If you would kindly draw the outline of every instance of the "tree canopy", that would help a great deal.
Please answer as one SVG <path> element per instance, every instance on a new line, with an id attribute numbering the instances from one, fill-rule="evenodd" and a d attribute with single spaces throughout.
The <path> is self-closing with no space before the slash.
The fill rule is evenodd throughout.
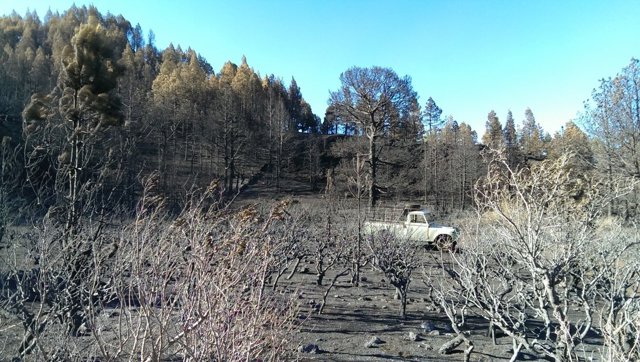
<path id="1" fill-rule="evenodd" d="M 157 173 L 162 175 L 159 188 L 174 202 L 179 202 L 183 188 L 174 185 L 196 184 L 203 188 L 212 179 L 220 179 L 228 196 L 236 193 L 261 169 L 274 171 L 276 185 L 286 175 L 308 180 L 314 187 L 358 157 L 366 161 L 369 205 L 374 205 L 382 198 L 418 198 L 442 208 L 471 204 L 471 187 L 483 172 L 482 152 L 485 147 L 505 152 L 510 166 L 517 169 L 568 152 L 580 154 L 584 162 L 576 167 L 593 172 L 622 172 L 630 176 L 640 175 L 636 138 L 638 60 L 634 60 L 615 77 L 603 80 L 593 94 L 580 122 L 570 123 L 552 137 L 541 128 L 531 109 L 523 109 L 524 115 L 519 121 L 509 109 L 503 119 L 498 110 L 488 112 L 484 133 L 469 128 L 468 121 L 445 115 L 432 96 L 422 103 L 408 76 L 399 76 L 392 68 L 352 66 L 339 76 L 340 87 L 330 93 L 327 110 L 312 110 L 303 96 L 304 87 L 293 76 L 288 84 L 274 75 L 261 75 L 244 56 L 238 64 L 228 61 L 217 71 L 195 49 L 170 46 L 163 50 L 156 49 L 153 32 L 120 16 L 102 14 L 94 7 L 73 7 L 62 13 L 48 13 L 43 22 L 35 13 L 0 17 L 0 131 L 5 144 L 29 157 L 18 162 L 27 171 L 16 176 L 23 179 L 22 197 L 39 200 L 46 208 L 61 201 L 57 198 L 37 196 L 56 187 L 54 174 L 76 156 L 64 148 L 76 141 L 85 147 L 91 134 L 91 157 L 81 158 L 100 171 L 100 164 L 117 171 L 110 180 L 131 206 L 140 193 L 140 177 Z M 336 188 L 349 189 L 338 174 Z M 315 114 L 324 111 L 324 121 Z M 348 152 L 334 148 L 347 147 Z"/>

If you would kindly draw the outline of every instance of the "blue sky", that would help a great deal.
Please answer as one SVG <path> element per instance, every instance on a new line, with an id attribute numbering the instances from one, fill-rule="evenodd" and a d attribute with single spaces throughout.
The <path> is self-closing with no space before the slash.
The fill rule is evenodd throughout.
<path id="1" fill-rule="evenodd" d="M 451 115 L 459 122 L 467 122 L 482 136 L 488 111 L 495 110 L 503 123 L 510 108 L 518 125 L 523 120 L 525 108 L 530 107 L 539 123 L 552 134 L 579 112 L 600 79 L 614 76 L 634 57 L 640 56 L 640 1 L 628 0 L 591 1 L 457 0 L 409 0 L 387 1 L 365 0 L 289 0 L 198 1 L 94 0 L 74 2 L 78 6 L 94 4 L 101 13 L 121 14 L 133 24 L 139 23 L 145 32 L 154 30 L 157 46 L 163 49 L 171 42 L 184 48 L 191 47 L 201 54 L 218 70 L 228 59 L 238 64 L 244 54 L 252 67 L 262 75 L 275 74 L 288 84 L 293 76 L 316 114 L 323 117 L 330 91 L 339 89 L 339 74 L 352 66 L 366 67 L 376 65 L 393 68 L 399 75 L 411 75 L 422 106 L 431 96 L 443 110 L 443 116 Z M 0 14 L 10 14 L 13 9 L 22 15 L 30 8 L 43 17 L 48 9 L 61 12 L 71 7 L 72 1 L 52 0 L 1 0 Z"/>

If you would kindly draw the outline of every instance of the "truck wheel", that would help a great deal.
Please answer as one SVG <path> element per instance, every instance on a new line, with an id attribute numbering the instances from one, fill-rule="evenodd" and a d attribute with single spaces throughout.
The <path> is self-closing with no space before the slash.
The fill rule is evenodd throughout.
<path id="1" fill-rule="evenodd" d="M 434 242 L 437 248 L 441 251 L 445 251 L 454 252 L 455 250 L 456 244 L 453 240 L 452 236 L 442 234 L 444 235 L 438 235 L 435 240 Z"/>

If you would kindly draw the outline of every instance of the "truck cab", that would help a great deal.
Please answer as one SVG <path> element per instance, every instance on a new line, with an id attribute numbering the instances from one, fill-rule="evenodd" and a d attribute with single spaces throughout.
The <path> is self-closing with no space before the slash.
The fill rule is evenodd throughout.
<path id="1" fill-rule="evenodd" d="M 426 216 L 426 212 L 424 211 L 412 211 L 407 214 L 407 218 L 406 223 L 410 224 L 423 225 L 428 225 L 428 222 Z"/>

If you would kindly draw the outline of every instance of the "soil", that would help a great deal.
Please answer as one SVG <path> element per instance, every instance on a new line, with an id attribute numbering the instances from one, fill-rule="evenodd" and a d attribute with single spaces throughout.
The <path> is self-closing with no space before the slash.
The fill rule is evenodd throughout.
<path id="1" fill-rule="evenodd" d="M 330 270 L 325 277 L 322 287 L 317 285 L 313 259 L 301 262 L 291 280 L 286 280 L 286 272 L 278 283 L 278 290 L 283 293 L 295 293 L 301 304 L 301 327 L 291 338 L 291 350 L 293 358 L 303 361 L 462 361 L 467 344 L 463 343 L 447 355 L 438 354 L 439 347 L 456 337 L 447 316 L 427 300 L 428 290 L 421 278 L 421 270 L 415 270 L 409 289 L 406 319 L 400 318 L 400 300 L 394 298 L 395 288 L 389 284 L 384 275 L 370 267 L 365 267 L 362 273 L 363 280 L 358 287 L 351 285 L 350 276 L 340 277 L 329 293 L 322 314 L 317 312 L 324 294 L 338 270 Z M 315 204 L 323 195 L 313 191 L 302 181 L 287 179 L 281 180 L 279 189 L 269 180 L 265 178 L 248 187 L 236 200 L 238 205 L 265 202 L 291 197 L 302 203 Z M 498 361 L 511 359 L 511 338 L 498 338 L 495 347 L 486 335 L 488 323 L 483 320 L 470 318 L 462 330 L 474 345 L 470 361 Z M 437 250 L 420 250 L 422 262 L 427 265 L 443 255 Z M 434 325 L 437 332 L 427 332 L 421 326 L 425 321 Z M 520 356 L 520 360 L 533 360 L 537 358 L 524 352 Z M 366 346 L 376 336 L 381 343 Z M 409 339 L 411 331 L 418 337 L 414 340 Z M 313 352 L 301 352 L 305 346 Z"/>
<path id="2" fill-rule="evenodd" d="M 455 337 L 448 318 L 426 299 L 427 288 L 420 279 L 420 271 L 416 270 L 416 276 L 410 287 L 408 296 L 407 315 L 405 319 L 399 317 L 400 301 L 394 298 L 395 291 L 382 274 L 370 268 L 366 268 L 363 273 L 364 280 L 359 287 L 352 286 L 348 275 L 339 280 L 329 294 L 322 314 L 318 314 L 317 310 L 324 294 L 335 274 L 328 275 L 323 286 L 316 285 L 313 264 L 300 265 L 300 269 L 308 268 L 308 273 L 298 273 L 290 280 L 281 280 L 278 288 L 283 291 L 295 292 L 302 304 L 301 314 L 305 319 L 300 330 L 292 339 L 292 349 L 309 344 L 316 344 L 321 352 L 316 354 L 298 354 L 300 360 L 335 361 L 384 361 L 388 360 L 411 361 L 459 361 L 463 359 L 464 350 L 467 346 L 463 343 L 450 354 L 441 356 L 437 349 Z M 471 361 L 507 360 L 512 356 L 509 352 L 511 345 L 510 339 L 498 339 L 498 345 L 494 347 L 485 335 L 488 326 L 484 321 L 468 320 L 464 330 L 469 332 L 468 337 L 475 345 Z M 428 333 L 421 326 L 425 322 L 431 322 L 437 332 Z M 367 342 L 376 336 L 383 342 L 372 347 L 367 347 Z M 412 331 L 419 337 L 415 340 L 410 340 L 409 335 Z M 436 251 L 425 251 L 425 261 L 429 258 L 427 253 L 440 253 Z"/>

